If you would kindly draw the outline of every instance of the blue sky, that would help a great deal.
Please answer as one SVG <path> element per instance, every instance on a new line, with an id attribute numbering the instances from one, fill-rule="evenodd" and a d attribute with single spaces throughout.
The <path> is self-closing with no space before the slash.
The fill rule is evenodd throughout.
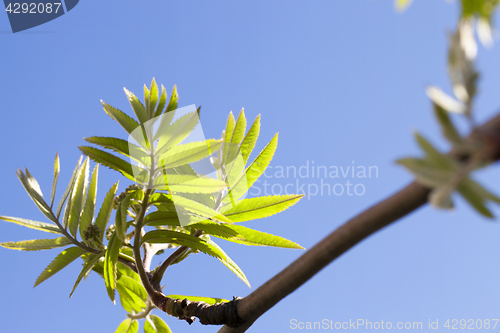
<path id="1" fill-rule="evenodd" d="M 196 0 L 187 2 L 92 1 L 80 2 L 71 12 L 44 25 L 12 35 L 6 14 L 0 14 L 0 93 L 3 119 L 1 179 L 3 186 L 0 214 L 44 220 L 15 177 L 15 168 L 27 166 L 47 194 L 50 190 L 53 158 L 57 151 L 61 158 L 60 195 L 80 155 L 77 146 L 84 144 L 83 138 L 96 135 L 126 138 L 125 132 L 102 111 L 100 99 L 131 114 L 123 86 L 140 96 L 143 84 L 149 84 L 154 77 L 169 90 L 177 83 L 181 106 L 202 105 L 201 120 L 205 136 L 218 139 L 230 111 L 238 113 L 243 106 L 250 122 L 261 113 L 262 130 L 254 155 L 279 131 L 278 149 L 271 165 L 298 168 L 305 165 L 326 166 L 377 166 L 378 178 L 323 178 L 330 184 L 363 184 L 364 195 L 319 195 L 307 197 L 288 211 L 266 219 L 248 222 L 244 225 L 288 238 L 308 249 L 348 219 L 411 181 L 411 175 L 393 162 L 397 158 L 419 154 L 411 132 L 417 129 L 444 151 L 448 149 L 433 118 L 425 87 L 431 83 L 451 92 L 446 70 L 447 33 L 453 29 L 459 12 L 457 2 L 417 1 L 404 14 L 394 12 L 392 1 L 263 1 L 241 2 Z M 291 332 L 290 321 L 357 320 L 403 322 L 438 320 L 441 332 L 447 319 L 499 319 L 500 267 L 498 244 L 500 225 L 477 215 L 458 197 L 455 212 L 446 212 L 424 207 L 359 244 L 265 314 L 253 325 L 251 332 Z M 103 280 L 94 273 L 67 299 L 81 266 L 76 262 L 33 290 L 35 278 L 57 254 L 58 250 L 29 253 L 0 249 L 1 328 L 6 332 L 114 332 L 126 313 L 107 299 Z M 166 293 L 220 297 L 245 296 L 252 291 L 215 259 L 199 254 L 169 269 L 164 280 Z M 240 265 L 255 289 L 301 255 L 301 250 L 248 247 L 220 241 L 221 246 Z M 479 48 L 478 63 L 481 77 L 475 117 L 481 123 L 498 111 L 498 88 L 500 84 L 499 45 L 489 49 Z M 47 237 L 41 232 L 1 222 L 0 242 Z M 175 332 L 215 332 L 218 328 L 186 323 L 159 313 Z M 475 176 L 500 194 L 499 172 L 495 165 Z M 270 178 L 266 180 L 278 189 L 292 183 L 320 185 L 321 178 Z M 101 168 L 98 203 L 118 177 L 117 173 Z M 129 185 L 122 177 L 121 191 Z"/>

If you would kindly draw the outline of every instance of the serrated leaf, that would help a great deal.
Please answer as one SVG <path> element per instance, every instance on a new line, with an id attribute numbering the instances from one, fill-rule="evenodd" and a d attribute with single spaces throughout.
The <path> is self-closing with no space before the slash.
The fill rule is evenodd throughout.
<path id="1" fill-rule="evenodd" d="M 76 237 L 77 232 L 83 208 L 83 204 L 85 196 L 85 192 L 88 180 L 89 170 L 89 160 L 87 157 L 83 163 L 83 164 L 78 173 L 75 185 L 72 192 L 71 197 L 71 206 L 69 218 L 68 223 L 68 228 L 72 236 Z"/>
<path id="2" fill-rule="evenodd" d="M 203 219 L 210 218 L 221 222 L 232 223 L 232 221 L 228 218 L 219 212 L 213 209 L 202 204 L 184 197 L 176 195 L 172 195 L 172 199 L 176 207 L 181 207 L 187 211 L 195 214 L 199 217 L 198 221 Z"/>
<path id="3" fill-rule="evenodd" d="M 135 141 L 139 143 L 144 149 L 147 149 L 147 145 L 144 140 L 144 138 L 141 131 L 135 131 L 136 128 L 140 126 L 140 125 L 137 121 L 130 117 L 122 111 L 113 107 L 109 104 L 105 103 L 101 100 L 103 106 L 105 111 L 111 118 L 115 120 L 124 128 L 127 133 L 133 137 Z"/>
<path id="4" fill-rule="evenodd" d="M 274 196 L 260 197 L 241 200 L 239 204 L 232 208 L 226 206 L 222 207 L 221 212 L 223 212 L 225 216 L 234 222 L 241 222 L 256 219 L 267 217 L 276 214 L 285 210 L 297 203 L 304 195 L 278 195 Z M 229 210 L 225 207 L 231 208 Z"/>
<path id="5" fill-rule="evenodd" d="M 130 194 L 123 198 L 118 207 L 115 216 L 116 235 L 118 239 L 122 242 L 123 242 L 126 236 L 127 224 L 127 211 L 130 204 L 131 196 Z"/>
<path id="6" fill-rule="evenodd" d="M 440 186 L 446 184 L 450 180 L 454 173 L 454 171 L 446 170 L 438 168 L 438 167 L 430 162 L 423 159 L 413 158 L 404 158 L 396 161 L 396 163 L 403 166 L 407 169 L 414 175 L 416 180 L 423 185 L 429 187 L 435 187 Z"/>
<path id="7" fill-rule="evenodd" d="M 154 226 L 165 225 L 178 226 L 180 225 L 178 217 L 178 213 L 174 212 L 156 211 L 147 215 L 144 219 L 144 223 L 145 225 Z"/>
<path id="8" fill-rule="evenodd" d="M 85 146 L 80 146 L 79 148 L 84 154 L 88 156 L 97 163 L 99 163 L 103 165 L 121 173 L 127 178 L 133 181 L 136 181 L 134 174 L 133 168 L 131 164 L 118 157 L 96 148 Z M 134 168 L 137 168 L 137 174 L 139 174 L 141 168 L 134 166 Z"/>
<path id="9" fill-rule="evenodd" d="M 115 332 L 116 333 L 137 333 L 139 328 L 139 325 L 137 321 L 135 320 L 130 319 L 126 319 L 121 323 Z"/>
<path id="10" fill-rule="evenodd" d="M 178 105 L 178 98 L 179 98 L 177 89 L 176 85 L 174 85 L 169 103 L 167 107 L 165 112 L 169 112 L 177 109 Z"/>
<path id="11" fill-rule="evenodd" d="M 248 280 L 243 272 L 235 262 L 219 247 L 216 243 L 209 239 L 207 242 L 212 248 L 212 251 L 220 256 L 216 257 L 228 268 L 236 275 L 250 288 L 251 288 L 251 286 Z"/>
<path id="12" fill-rule="evenodd" d="M 90 260 L 86 261 L 83 266 L 83 268 L 78 277 L 69 296 L 71 298 L 72 295 L 83 278 L 88 275 L 88 274 L 93 268 L 96 263 L 101 259 L 105 252 L 104 251 L 99 254 L 95 255 L 95 254 L 90 255 L 92 256 Z"/>
<path id="13" fill-rule="evenodd" d="M 78 247 L 71 247 L 66 249 L 59 254 L 45 269 L 40 275 L 37 279 L 35 283 L 35 287 L 55 274 L 85 253 L 85 250 Z"/>
<path id="14" fill-rule="evenodd" d="M 167 324 L 159 317 L 158 317 L 154 315 L 149 315 L 146 319 L 144 326 L 144 332 L 147 333 L 171 333 L 171 331 Z"/>
<path id="15" fill-rule="evenodd" d="M 51 197 L 51 201 L 50 208 L 52 209 L 54 201 L 56 190 L 58 179 L 60 171 L 60 163 L 58 153 L 56 153 L 56 155 L 54 165 L 54 173 L 52 186 Z"/>
<path id="16" fill-rule="evenodd" d="M 80 235 L 83 240 L 84 238 L 84 233 L 87 229 L 92 223 L 94 218 L 97 189 L 98 173 L 98 168 L 99 164 L 96 164 L 95 168 L 94 168 L 88 189 L 86 198 L 83 210 L 80 221 Z"/>
<path id="17" fill-rule="evenodd" d="M 90 137 L 88 138 L 84 138 L 87 142 L 99 145 L 105 148 L 111 149 L 119 153 L 135 160 L 145 165 L 150 166 L 150 157 L 143 148 L 133 144 L 131 142 L 116 138 L 110 137 Z"/>
<path id="18" fill-rule="evenodd" d="M 226 184 L 224 182 L 210 178 L 202 178 L 197 176 L 185 175 L 178 175 L 168 174 L 157 177 L 154 182 L 155 187 L 159 189 L 165 189 L 168 185 L 168 187 L 172 192 L 187 193 L 213 193 L 221 190 L 226 188 Z"/>
<path id="19" fill-rule="evenodd" d="M 221 146 L 221 140 L 209 140 L 198 142 L 193 142 L 176 146 L 158 157 L 157 159 L 160 165 L 161 165 L 160 170 L 163 168 L 173 168 L 199 161 L 213 154 Z"/>
<path id="20" fill-rule="evenodd" d="M 25 219 L 14 217 L 4 216 L 0 216 L 0 220 L 5 220 L 3 221 L 14 223 L 33 229 L 52 233 L 61 234 L 60 230 L 56 225 L 49 223 L 42 222 Z"/>
<path id="21" fill-rule="evenodd" d="M 137 98 L 134 94 L 125 88 L 124 89 L 124 90 L 131 105 L 133 110 L 136 115 L 138 120 L 142 124 L 148 121 L 147 113 L 145 108 L 142 104 Z"/>
<path id="22" fill-rule="evenodd" d="M 249 228 L 239 225 L 231 225 L 225 224 L 216 226 L 214 222 L 210 223 L 205 222 L 201 223 L 193 224 L 192 227 L 202 230 L 206 233 L 232 242 L 253 246 L 267 246 L 284 248 L 305 249 L 296 243 L 284 238 Z"/>
<path id="23" fill-rule="evenodd" d="M 155 117 L 155 108 L 158 101 L 158 93 L 159 95 L 158 87 L 154 78 L 153 77 L 151 84 L 149 92 L 149 96 L 147 100 L 145 99 L 147 113 L 148 115 L 148 119 L 151 119 Z M 145 92 L 147 89 L 145 85 L 145 87 Z"/>
<path id="24" fill-rule="evenodd" d="M 212 305 L 220 303 L 225 303 L 230 301 L 225 299 L 219 298 L 205 297 L 197 296 L 193 296 L 179 295 L 175 294 L 173 295 L 168 295 L 165 297 L 169 298 L 181 300 L 188 299 L 189 301 L 196 302 L 203 302 Z"/>
<path id="25" fill-rule="evenodd" d="M 68 238 L 64 237 L 61 237 L 53 239 L 39 239 L 23 241 L 15 242 L 8 242 L 0 243 L 0 246 L 10 249 L 28 251 L 34 251 L 45 250 L 65 246 L 71 244 L 71 242 Z"/>
<path id="26" fill-rule="evenodd" d="M 245 136 L 241 144 L 241 154 L 243 158 L 245 164 L 246 164 L 250 155 L 254 148 L 259 135 L 260 129 L 260 113 L 256 118 L 254 122 Z"/>
<path id="27" fill-rule="evenodd" d="M 223 202 L 227 203 L 238 199 L 246 193 L 246 192 L 263 173 L 268 166 L 273 157 L 277 146 L 278 132 L 255 159 L 237 179 L 237 180 L 230 182 L 231 187 L 227 194 L 223 198 Z"/>
<path id="28" fill-rule="evenodd" d="M 98 227 L 101 232 L 101 240 L 102 242 L 105 232 L 106 226 L 110 218 L 113 206 L 113 201 L 115 197 L 118 185 L 117 181 L 110 189 L 106 195 L 100 210 L 96 219 L 94 225 Z"/>
<path id="29" fill-rule="evenodd" d="M 228 149 L 229 149 L 232 136 L 236 123 L 232 110 L 229 114 L 225 130 L 224 129 L 223 141 L 224 143 L 222 149 L 222 156 L 221 158 L 222 164 L 225 164 L 226 157 L 228 153 Z"/>
<path id="30" fill-rule="evenodd" d="M 186 114 L 178 119 L 166 129 L 160 127 L 157 132 L 155 136 L 155 140 L 159 139 L 157 147 L 157 155 L 160 155 L 184 141 L 199 123 L 199 117 L 197 112 L 191 112 Z M 163 117 L 168 117 L 170 113 L 166 113 Z"/>
<path id="31" fill-rule="evenodd" d="M 26 168 L 26 176 L 19 168 L 16 173 L 23 186 L 30 197 L 42 213 L 50 220 L 55 222 L 56 220 L 52 213 L 50 208 L 44 200 L 42 195 L 38 184 L 36 181 L 29 173 Z"/>
<path id="32" fill-rule="evenodd" d="M 114 232 L 109 241 L 105 256 L 104 267 L 104 278 L 107 291 L 109 297 L 115 304 L 115 296 L 114 291 L 116 287 L 116 281 L 117 277 L 116 273 L 116 269 L 119 252 L 122 242 L 118 238 Z"/>
<path id="33" fill-rule="evenodd" d="M 68 185 L 59 203 L 58 208 L 56 213 L 57 219 L 59 219 L 61 211 L 68 196 L 73 188 L 74 182 L 75 182 L 78 171 L 80 168 L 80 166 L 83 156 L 80 156 L 80 158 L 78 161 L 77 165 L 74 170 L 72 176 Z"/>
<path id="34" fill-rule="evenodd" d="M 233 163 L 236 158 L 240 152 L 240 145 L 245 135 L 246 128 L 247 122 L 245 117 L 244 110 L 242 109 L 235 124 L 235 125 L 228 143 L 225 139 L 227 147 L 223 147 L 226 154 L 223 159 L 223 164 L 226 165 L 226 170 L 230 170 Z"/>
<path id="35" fill-rule="evenodd" d="M 163 112 L 166 102 L 167 97 L 166 90 L 162 84 L 161 89 L 162 87 L 161 92 L 160 99 L 156 108 L 155 117 L 159 117 Z"/>

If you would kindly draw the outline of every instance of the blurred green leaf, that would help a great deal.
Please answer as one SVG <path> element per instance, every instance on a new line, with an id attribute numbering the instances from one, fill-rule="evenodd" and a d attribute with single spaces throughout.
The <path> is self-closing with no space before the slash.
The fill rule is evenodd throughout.
<path id="1" fill-rule="evenodd" d="M 60 237 L 53 239 L 39 239 L 23 241 L 15 242 L 8 242 L 0 243 L 0 246 L 10 249 L 19 250 L 30 251 L 34 251 L 45 250 L 65 246 L 71 244 L 71 242 L 68 238 L 64 237 Z"/>
<path id="2" fill-rule="evenodd" d="M 452 177 L 455 171 L 451 170 L 439 169 L 436 165 L 430 162 L 423 159 L 413 158 L 403 158 L 396 161 L 396 163 L 401 165 L 408 169 L 415 177 L 416 180 L 423 185 L 429 187 L 435 187 L 443 185 L 447 183 Z"/>
<path id="3" fill-rule="evenodd" d="M 66 249 L 59 254 L 45 269 L 40 275 L 37 279 L 35 283 L 35 287 L 41 283 L 55 274 L 85 253 L 85 250 L 78 247 L 71 247 Z"/>
<path id="4" fill-rule="evenodd" d="M 462 182 L 458 185 L 457 190 L 464 199 L 479 213 L 484 216 L 488 218 L 492 218 L 494 217 L 490 210 L 486 206 L 483 198 L 477 195 L 471 189 L 467 184 Z"/>
<path id="5" fill-rule="evenodd" d="M 458 169 L 458 163 L 450 157 L 445 155 L 440 152 L 428 141 L 422 136 L 419 133 L 415 132 L 415 136 L 418 144 L 421 149 L 425 152 L 429 159 L 436 163 L 439 167 L 446 170 L 450 170 L 454 171 L 454 170 Z"/>
<path id="6" fill-rule="evenodd" d="M 448 113 L 441 107 L 437 104 L 433 103 L 435 115 L 440 125 L 443 136 L 451 143 L 458 146 L 463 144 L 463 139 L 453 124 L 450 118 Z"/>

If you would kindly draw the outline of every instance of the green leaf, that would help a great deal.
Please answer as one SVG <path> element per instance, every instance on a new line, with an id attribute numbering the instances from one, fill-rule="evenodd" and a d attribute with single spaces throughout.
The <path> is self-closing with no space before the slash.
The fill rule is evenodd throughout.
<path id="1" fill-rule="evenodd" d="M 205 253 L 218 259 L 250 287 L 250 285 L 245 275 L 237 265 L 217 244 L 210 240 L 206 241 L 202 239 L 186 234 L 174 231 L 166 230 L 154 230 L 146 233 L 141 239 L 141 243 L 170 243 L 183 245 L 195 250 Z"/>
<path id="2" fill-rule="evenodd" d="M 54 201 L 57 184 L 60 171 L 60 163 L 58 153 L 56 153 L 56 155 L 54 165 L 54 174 L 52 186 L 51 197 L 51 201 L 50 208 L 52 209 Z"/>
<path id="3" fill-rule="evenodd" d="M 157 158 L 161 165 L 160 169 L 165 168 L 172 168 L 182 166 L 191 163 L 199 161 L 209 156 L 221 146 L 221 140 L 209 140 L 198 142 L 193 142 L 177 146 L 169 150 Z"/>
<path id="4" fill-rule="evenodd" d="M 73 188 L 80 166 L 83 156 L 80 156 L 80 158 L 78 161 L 77 165 L 74 170 L 72 176 L 68 185 L 59 203 L 56 215 L 58 220 L 59 219 L 61 211 L 65 202 L 68 197 L 68 196 Z"/>
<path id="5" fill-rule="evenodd" d="M 488 218 L 492 218 L 494 217 L 490 210 L 485 206 L 483 198 L 475 194 L 467 185 L 462 182 L 458 185 L 457 190 L 464 199 L 478 212 L 482 215 Z"/>
<path id="6" fill-rule="evenodd" d="M 116 333 L 137 333 L 139 328 L 139 325 L 137 321 L 135 320 L 130 319 L 126 319 L 121 323 L 115 332 Z"/>
<path id="7" fill-rule="evenodd" d="M 145 85 L 144 88 L 146 109 L 148 117 L 148 119 L 151 119 L 155 117 L 155 110 L 156 104 L 158 100 L 158 87 L 154 78 L 153 77 L 149 91 Z"/>
<path id="8" fill-rule="evenodd" d="M 223 141 L 224 143 L 222 149 L 222 155 L 221 159 L 223 165 L 224 164 L 228 153 L 228 149 L 229 149 L 232 136 L 236 123 L 232 110 L 229 114 L 225 130 L 223 133 Z"/>
<path id="9" fill-rule="evenodd" d="M 156 211 L 147 215 L 144 219 L 144 221 L 145 225 L 154 226 L 165 225 L 178 226 L 180 225 L 177 212 L 175 212 Z"/>
<path id="10" fill-rule="evenodd" d="M 226 184 L 224 182 L 210 178 L 204 178 L 196 176 L 184 175 L 175 175 L 170 174 L 157 177 L 154 182 L 155 187 L 159 189 L 165 189 L 167 185 L 173 193 L 213 193 L 221 190 L 226 188 Z"/>
<path id="11" fill-rule="evenodd" d="M 416 181 L 427 187 L 435 187 L 443 185 L 449 182 L 452 177 L 453 177 L 454 171 L 441 169 L 432 163 L 428 161 L 423 159 L 413 158 L 404 158 L 396 161 L 396 163 L 401 165 L 408 169 L 415 177 Z"/>
<path id="12" fill-rule="evenodd" d="M 147 333 L 171 333 L 171 331 L 167 324 L 159 317 L 154 315 L 149 315 L 146 319 L 144 326 L 144 332 Z"/>
<path id="13" fill-rule="evenodd" d="M 203 302 L 212 305 L 220 303 L 224 303 L 229 302 L 229 300 L 218 298 L 207 297 L 195 296 L 178 295 L 174 294 L 176 295 L 168 295 L 165 297 L 169 298 L 181 300 L 188 299 L 189 301 L 196 302 Z"/>
<path id="14" fill-rule="evenodd" d="M 131 306 L 136 312 L 140 312 L 142 309 L 146 308 L 146 303 L 148 295 L 145 289 L 141 283 L 130 277 L 123 275 L 118 278 L 117 284 L 117 289 L 120 293 L 120 297 L 124 297 L 129 299 L 133 305 Z"/>
<path id="15" fill-rule="evenodd" d="M 443 136 L 451 143 L 455 145 L 463 145 L 463 139 L 451 120 L 448 113 L 441 107 L 433 102 L 434 108 L 434 112 L 437 119 L 440 125 Z"/>
<path id="16" fill-rule="evenodd" d="M 14 217 L 4 216 L 0 216 L 0 220 L 5 220 L 3 221 L 14 223 L 33 229 L 52 233 L 61 234 L 60 230 L 56 225 L 49 223 L 42 222 L 25 219 Z"/>
<path id="17" fill-rule="evenodd" d="M 228 144 L 226 139 L 226 143 L 227 147 L 223 147 L 226 154 L 223 159 L 223 164 L 230 166 L 228 169 L 231 169 L 231 166 L 233 164 L 240 151 L 240 145 L 245 135 L 246 128 L 247 122 L 245 116 L 243 108 L 239 115 L 233 130 Z"/>
<path id="18" fill-rule="evenodd" d="M 239 204 L 232 208 L 228 207 L 229 205 L 222 207 L 221 212 L 223 212 L 225 216 L 234 222 L 241 222 L 256 219 L 267 217 L 276 214 L 285 210 L 297 203 L 304 195 L 277 195 L 275 196 L 260 197 L 241 200 Z"/>
<path id="19" fill-rule="evenodd" d="M 429 158 L 443 169 L 455 170 L 458 168 L 458 164 L 451 158 L 445 155 L 440 152 L 428 141 L 422 136 L 419 133 L 415 132 L 415 136 L 418 144 L 421 149 L 426 153 Z"/>
<path id="20" fill-rule="evenodd" d="M 127 228 L 127 211 L 129 207 L 131 199 L 131 194 L 128 194 L 120 203 L 117 209 L 115 216 L 116 235 L 118 239 L 122 242 L 125 240 Z"/>
<path id="21" fill-rule="evenodd" d="M 87 142 L 99 145 L 105 148 L 111 149 L 119 153 L 135 160 L 143 164 L 149 166 L 150 164 L 150 156 L 145 152 L 143 148 L 133 144 L 131 142 L 116 138 L 110 137 L 91 137 L 87 138 L 84 138 Z"/>
<path id="22" fill-rule="evenodd" d="M 104 267 L 104 278 L 107 291 L 109 297 L 115 304 L 115 296 L 114 291 L 116 287 L 116 280 L 117 278 L 116 273 L 118 256 L 119 252 L 122 242 L 118 238 L 114 232 L 109 241 L 105 256 Z"/>
<path id="23" fill-rule="evenodd" d="M 157 147 L 157 155 L 160 155 L 182 142 L 193 130 L 199 123 L 199 117 L 197 112 L 191 112 L 186 114 L 178 119 L 166 129 L 159 127 L 154 140 L 159 139 Z M 168 112 L 167 114 L 162 117 L 168 117 Z"/>
<path id="24" fill-rule="evenodd" d="M 113 206 L 113 201 L 115 197 L 118 185 L 117 181 L 110 189 L 106 195 L 100 210 L 96 219 L 94 225 L 98 227 L 101 232 L 101 242 L 104 236 L 106 227 L 108 222 L 109 221 Z"/>
<path id="25" fill-rule="evenodd" d="M 132 181 L 136 181 L 134 174 L 133 168 L 131 164 L 118 157 L 98 149 L 92 147 L 84 146 L 80 146 L 79 149 L 97 163 L 99 163 L 103 165 L 119 172 Z M 141 168 L 135 167 L 139 170 Z M 139 171 L 136 173 L 139 174 Z"/>
<path id="26" fill-rule="evenodd" d="M 174 85 L 169 103 L 165 112 L 169 112 L 177 109 L 178 105 L 178 98 L 179 98 L 177 89 L 176 85 Z"/>
<path id="27" fill-rule="evenodd" d="M 241 152 L 245 165 L 247 162 L 249 157 L 255 146 L 260 130 L 260 113 L 256 118 L 254 122 L 245 136 L 241 144 Z"/>
<path id="28" fill-rule="evenodd" d="M 83 268 L 78 277 L 71 292 L 69 296 L 71 298 L 72 295 L 83 278 L 88 275 L 88 273 L 92 270 L 94 266 L 102 257 L 105 253 L 104 251 L 97 255 L 93 254 L 91 255 L 91 259 L 85 262 L 83 266 Z"/>
<path id="29" fill-rule="evenodd" d="M 238 199 L 246 193 L 246 192 L 263 173 L 268 166 L 273 157 L 277 146 L 278 132 L 273 138 L 241 175 L 234 181 L 230 181 L 230 185 L 231 187 L 229 191 L 223 198 L 223 202 L 229 202 Z"/>
<path id="30" fill-rule="evenodd" d="M 101 100 L 103 106 L 105 111 L 111 118 L 115 120 L 124 128 L 126 132 L 134 138 L 143 148 L 147 149 L 147 145 L 146 145 L 142 131 L 135 131 L 136 128 L 140 126 L 139 123 L 120 110 L 113 107 L 106 103 Z"/>
<path id="31" fill-rule="evenodd" d="M 237 243 L 254 246 L 268 246 L 284 248 L 305 249 L 296 243 L 284 238 L 245 227 L 240 225 L 227 225 L 229 224 L 215 226 L 213 222 L 212 223 L 202 222 L 204 223 L 193 224 L 192 227 L 199 229 L 213 236 Z"/>
<path id="32" fill-rule="evenodd" d="M 491 192 L 475 181 L 470 178 L 465 178 L 461 183 L 465 186 L 472 192 L 476 195 L 484 199 L 485 200 L 489 200 L 498 204 L 500 204 L 500 198 Z"/>
<path id="33" fill-rule="evenodd" d="M 235 262 L 219 247 L 216 243 L 209 239 L 207 242 L 211 247 L 213 254 L 217 254 L 217 258 L 229 269 L 236 275 L 250 288 L 251 288 L 250 284 L 248 280 L 243 272 Z"/>
<path id="34" fill-rule="evenodd" d="M 29 173 L 26 168 L 26 176 L 19 168 L 16 173 L 26 191 L 30 197 L 42 213 L 50 220 L 55 222 L 56 220 L 53 215 L 50 208 L 45 201 L 43 197 L 39 186 L 35 179 Z"/>
<path id="35" fill-rule="evenodd" d="M 208 218 L 222 222 L 232 223 L 232 221 L 228 218 L 219 212 L 213 209 L 202 204 L 184 197 L 176 195 L 172 195 L 172 199 L 176 206 L 179 206 L 185 209 L 185 210 L 193 213 L 202 218 L 197 221 Z"/>
<path id="36" fill-rule="evenodd" d="M 95 168 L 94 168 L 88 189 L 86 199 L 80 221 L 80 235 L 83 240 L 84 238 L 84 233 L 87 229 L 92 223 L 94 218 L 96 198 L 97 191 L 98 169 L 99 164 L 96 164 Z"/>
<path id="37" fill-rule="evenodd" d="M 124 90 L 131 105 L 133 110 L 137 117 L 137 118 L 141 124 L 143 124 L 148 121 L 147 113 L 145 108 L 142 104 L 133 93 L 124 88 Z"/>
<path id="38" fill-rule="evenodd" d="M 159 102 L 157 106 L 156 111 L 154 117 L 159 117 L 163 112 L 166 102 L 167 97 L 166 90 L 163 85 L 161 87 L 162 89 Z"/>
<path id="39" fill-rule="evenodd" d="M 39 239 L 23 241 L 15 242 L 8 242 L 0 243 L 0 246 L 10 249 L 28 251 L 35 251 L 44 250 L 61 247 L 72 243 L 68 238 L 64 237 L 60 237 L 53 239 Z"/>
<path id="40" fill-rule="evenodd" d="M 71 247 L 66 249 L 59 254 L 45 269 L 40 275 L 37 279 L 35 283 L 35 287 L 55 274 L 85 253 L 85 250 L 78 247 Z"/>
<path id="41" fill-rule="evenodd" d="M 77 232 L 80 220 L 80 217 L 82 213 L 85 196 L 85 192 L 88 180 L 89 170 L 89 160 L 90 159 L 86 158 L 77 176 L 76 183 L 71 195 L 71 206 L 69 218 L 67 226 L 69 230 L 71 235 L 75 237 Z"/>

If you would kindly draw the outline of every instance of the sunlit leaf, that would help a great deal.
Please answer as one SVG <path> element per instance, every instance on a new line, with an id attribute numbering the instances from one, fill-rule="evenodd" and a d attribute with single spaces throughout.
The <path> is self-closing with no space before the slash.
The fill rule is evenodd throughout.
<path id="1" fill-rule="evenodd" d="M 14 217 L 4 216 L 0 216 L 0 220 L 5 220 L 3 221 L 14 223 L 33 229 L 52 233 L 60 234 L 61 232 L 59 228 L 55 225 L 54 224 L 36 221 Z"/>
<path id="2" fill-rule="evenodd" d="M 54 163 L 54 173 L 52 187 L 51 195 L 51 199 L 50 208 L 54 207 L 53 206 L 56 190 L 58 179 L 60 171 L 60 163 L 58 153 L 56 153 L 56 155 Z"/>
<path id="3" fill-rule="evenodd" d="M 98 168 L 99 164 L 96 164 L 95 168 L 94 168 L 88 189 L 86 198 L 82 214 L 80 220 L 80 235 L 84 240 L 84 233 L 87 229 L 92 223 L 94 218 L 97 189 L 98 173 Z"/>
<path id="4" fill-rule="evenodd" d="M 160 99 L 158 103 L 154 117 L 158 117 L 162 114 L 166 103 L 167 95 L 166 90 L 162 84 L 161 89 L 162 87 L 161 92 Z"/>
<path id="5" fill-rule="evenodd" d="M 110 218 L 113 206 L 113 201 L 115 197 L 118 185 L 117 181 L 110 189 L 106 195 L 97 217 L 96 218 L 94 225 L 98 227 L 101 232 L 101 240 L 102 242 L 105 232 L 106 226 Z"/>
<path id="6" fill-rule="evenodd" d="M 154 315 L 149 315 L 146 319 L 144 326 L 144 332 L 147 333 L 171 333 L 171 331 L 167 324 L 159 317 Z"/>
<path id="7" fill-rule="evenodd" d="M 198 142 L 193 142 L 185 144 L 179 145 L 169 150 L 157 158 L 162 164 L 161 168 L 172 168 L 180 166 L 199 161 L 209 156 L 215 152 L 221 146 L 221 141 L 216 140 L 209 140 Z"/>
<path id="8" fill-rule="evenodd" d="M 118 157 L 96 148 L 85 146 L 80 146 L 79 149 L 93 160 L 98 163 L 117 171 L 121 173 L 130 180 L 135 181 L 134 172 L 131 164 Z M 138 169 L 138 167 L 134 167 Z"/>
<path id="9" fill-rule="evenodd" d="M 245 164 L 247 162 L 249 157 L 255 146 L 260 130 L 260 113 L 256 118 L 254 122 L 245 136 L 241 144 L 241 153 Z"/>
<path id="10" fill-rule="evenodd" d="M 66 249 L 59 254 L 45 269 L 40 275 L 37 279 L 35 283 L 35 287 L 58 272 L 65 267 L 85 253 L 85 250 L 78 247 L 72 247 L 67 249 Z"/>
<path id="11" fill-rule="evenodd" d="M 88 275 L 88 274 L 93 268 L 96 263 L 101 259 L 105 252 L 104 251 L 99 254 L 98 255 L 94 254 L 91 255 L 91 259 L 85 262 L 83 266 L 83 268 L 78 277 L 71 292 L 69 296 L 71 298 L 72 295 L 83 278 Z"/>
<path id="12" fill-rule="evenodd" d="M 115 332 L 116 333 L 137 333 L 139 328 L 139 325 L 137 321 L 135 320 L 130 319 L 126 319 L 121 323 Z"/>
<path id="13" fill-rule="evenodd" d="M 136 115 L 139 122 L 143 124 L 144 123 L 148 121 L 147 113 L 145 108 L 142 104 L 133 93 L 124 88 L 124 90 L 131 105 L 133 110 Z"/>
<path id="14" fill-rule="evenodd" d="M 0 246 L 10 249 L 28 251 L 35 251 L 44 250 L 61 247 L 72 243 L 68 238 L 64 237 L 60 237 L 53 239 L 39 239 L 23 241 L 15 242 L 8 242 L 0 243 Z"/>
<path id="15" fill-rule="evenodd" d="M 150 157 L 144 150 L 144 149 L 129 142 L 121 139 L 109 137 L 90 137 L 88 138 L 84 138 L 87 142 L 99 145 L 105 148 L 111 149 L 119 153 L 135 160 L 145 165 L 150 166 Z"/>
<path id="16" fill-rule="evenodd" d="M 71 235 L 75 237 L 77 232 L 83 208 L 83 205 L 85 197 L 85 192 L 88 180 L 89 172 L 89 160 L 90 159 L 86 158 L 83 164 L 78 173 L 75 185 L 71 195 L 71 206 L 69 218 L 68 223 L 68 228 Z"/>
<path id="17" fill-rule="evenodd" d="M 212 193 L 226 188 L 226 184 L 224 182 L 210 178 L 203 178 L 195 176 L 185 175 L 163 175 L 155 178 L 154 185 L 160 189 L 164 189 L 167 185 L 171 190 L 172 192 L 187 193 Z"/>
<path id="18" fill-rule="evenodd" d="M 114 304 L 115 301 L 115 295 L 114 291 L 116 287 L 116 278 L 117 280 L 116 271 L 116 266 L 119 252 L 122 242 L 116 236 L 114 232 L 109 241 L 105 256 L 104 267 L 104 277 L 106 288 L 108 295 Z"/>
<path id="19" fill-rule="evenodd" d="M 80 156 L 80 158 L 78 161 L 77 165 L 74 170 L 72 176 L 68 185 L 59 203 L 56 215 L 58 219 L 59 217 L 65 202 L 68 197 L 68 196 L 73 188 L 78 172 L 79 168 L 80 170 L 80 165 L 83 158 L 83 156 Z"/>

